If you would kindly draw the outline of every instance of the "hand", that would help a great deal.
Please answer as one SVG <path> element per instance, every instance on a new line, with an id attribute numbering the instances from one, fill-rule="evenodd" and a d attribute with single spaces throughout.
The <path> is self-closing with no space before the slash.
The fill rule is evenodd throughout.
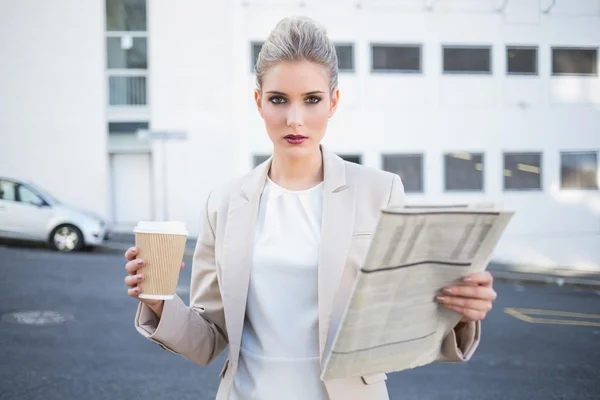
<path id="1" fill-rule="evenodd" d="M 490 272 L 484 271 L 471 274 L 462 279 L 462 283 L 444 288 L 440 296 L 436 297 L 437 301 L 444 306 L 462 315 L 461 322 L 470 322 L 483 320 L 488 312 L 492 309 L 492 302 L 496 299 L 497 295 L 493 288 L 493 278 Z"/>
<path id="2" fill-rule="evenodd" d="M 145 261 L 141 259 L 136 258 L 139 252 L 138 248 L 132 247 L 125 252 L 125 257 L 128 262 L 126 263 L 125 268 L 128 274 L 128 275 L 125 279 L 125 283 L 128 287 L 127 294 L 132 297 L 137 299 L 150 307 L 159 318 L 161 317 L 164 303 L 164 300 L 148 299 L 141 299 L 137 296 L 141 293 L 141 288 L 137 285 L 143 281 L 144 277 L 143 273 L 138 273 L 140 269 L 145 266 Z M 181 270 L 184 270 L 185 265 L 182 261 L 181 266 Z"/>

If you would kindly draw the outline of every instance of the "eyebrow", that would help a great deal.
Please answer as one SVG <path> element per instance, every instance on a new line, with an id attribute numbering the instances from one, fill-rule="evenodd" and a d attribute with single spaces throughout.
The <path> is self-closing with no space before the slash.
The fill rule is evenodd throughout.
<path id="1" fill-rule="evenodd" d="M 314 91 L 309 92 L 302 94 L 305 96 L 310 95 L 321 94 L 325 94 L 325 92 L 324 91 L 316 90 Z M 274 94 L 285 96 L 286 96 L 286 94 L 282 92 L 276 91 L 269 91 L 265 93 L 269 93 Z"/>

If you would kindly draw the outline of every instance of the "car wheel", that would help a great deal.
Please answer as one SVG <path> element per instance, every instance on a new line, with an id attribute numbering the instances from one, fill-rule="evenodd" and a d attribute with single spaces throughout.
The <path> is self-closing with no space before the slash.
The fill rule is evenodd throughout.
<path id="1" fill-rule="evenodd" d="M 50 246 L 54 249 L 63 252 L 70 252 L 80 250 L 84 245 L 83 235 L 79 229 L 73 225 L 65 224 L 57 227 L 53 230 L 50 236 Z"/>

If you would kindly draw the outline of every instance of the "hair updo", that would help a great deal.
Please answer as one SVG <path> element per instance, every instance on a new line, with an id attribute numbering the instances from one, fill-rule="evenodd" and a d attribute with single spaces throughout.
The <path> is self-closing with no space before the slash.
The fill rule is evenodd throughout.
<path id="1" fill-rule="evenodd" d="M 255 68 L 257 90 L 262 90 L 262 84 L 264 75 L 270 67 L 281 62 L 308 61 L 321 65 L 326 68 L 329 74 L 331 92 L 338 87 L 338 60 L 335 46 L 328 36 L 325 28 L 308 17 L 289 17 L 279 21 L 261 48 Z"/>

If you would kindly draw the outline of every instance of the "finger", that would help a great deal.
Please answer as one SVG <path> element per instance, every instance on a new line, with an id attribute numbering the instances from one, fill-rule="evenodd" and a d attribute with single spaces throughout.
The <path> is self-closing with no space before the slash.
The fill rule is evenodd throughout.
<path id="1" fill-rule="evenodd" d="M 497 294 L 495 290 L 489 287 L 481 286 L 461 285 L 444 288 L 442 291 L 443 295 L 459 296 L 462 297 L 478 299 L 482 300 L 495 301 Z"/>
<path id="2" fill-rule="evenodd" d="M 463 282 L 468 283 L 475 283 L 490 287 L 492 286 L 493 282 L 493 278 L 492 274 L 488 271 L 482 271 L 478 272 L 472 273 L 463 278 Z"/>
<path id="3" fill-rule="evenodd" d="M 457 306 L 449 305 L 444 305 L 445 307 L 462 315 L 466 320 L 471 321 L 479 321 L 484 319 L 486 315 L 486 313 L 481 311 L 474 310 Z"/>
<path id="4" fill-rule="evenodd" d="M 135 247 L 130 247 L 125 253 L 125 258 L 129 261 L 133 260 L 137 256 L 139 252 L 137 248 Z"/>
<path id="5" fill-rule="evenodd" d="M 145 264 L 144 260 L 140 259 L 137 259 L 130 261 L 125 265 L 126 270 L 130 275 L 134 275 L 137 271 L 139 269 L 145 266 Z"/>
<path id="6" fill-rule="evenodd" d="M 450 305 L 459 307 L 466 308 L 478 311 L 489 312 L 492 308 L 492 302 L 488 300 L 482 300 L 478 299 L 468 298 L 453 296 L 438 296 L 437 299 L 439 303 L 446 305 Z"/>
<path id="7" fill-rule="evenodd" d="M 138 287 L 134 287 L 136 288 L 129 288 L 127 292 L 129 296 L 136 298 L 138 298 L 139 293 L 140 295 L 141 289 Z"/>
<path id="8" fill-rule="evenodd" d="M 128 275 L 124 280 L 126 285 L 130 287 L 134 287 L 138 284 L 143 281 L 144 278 L 142 274 L 138 274 L 134 275 Z"/>
<path id="9" fill-rule="evenodd" d="M 185 268 L 185 264 L 186 263 L 182 262 L 180 268 L 180 270 L 183 270 Z"/>

